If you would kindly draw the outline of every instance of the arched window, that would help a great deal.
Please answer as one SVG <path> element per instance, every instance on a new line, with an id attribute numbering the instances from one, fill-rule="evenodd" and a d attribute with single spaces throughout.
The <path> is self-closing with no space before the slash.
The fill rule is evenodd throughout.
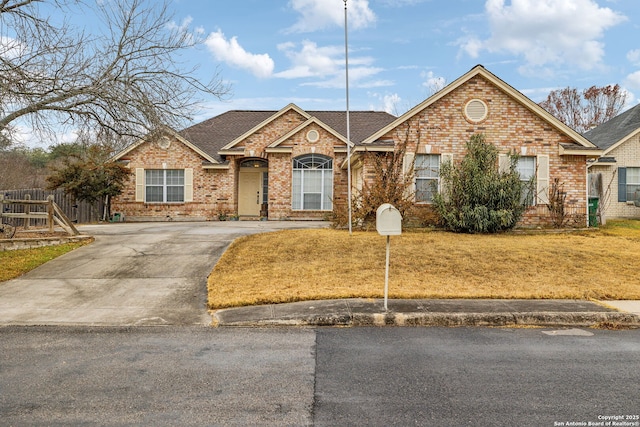
<path id="1" fill-rule="evenodd" d="M 243 160 L 240 165 L 241 168 L 267 168 L 269 163 L 265 160 L 259 159 L 249 159 L 247 160 Z"/>
<path id="2" fill-rule="evenodd" d="M 297 210 L 332 210 L 333 184 L 333 163 L 332 159 L 326 156 L 315 154 L 308 154 L 293 159 L 292 209 Z"/>

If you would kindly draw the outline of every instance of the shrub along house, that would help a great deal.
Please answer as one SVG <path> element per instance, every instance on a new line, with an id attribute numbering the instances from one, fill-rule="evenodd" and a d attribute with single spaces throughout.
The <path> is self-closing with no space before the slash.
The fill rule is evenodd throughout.
<path id="1" fill-rule="evenodd" d="M 432 185 L 439 186 L 439 166 L 446 161 L 460 161 L 464 155 L 466 143 L 473 134 L 481 133 L 502 152 L 501 161 L 512 150 L 520 155 L 519 168 L 524 181 L 535 175 L 537 193 L 528 198 L 529 206 L 521 225 L 548 225 L 551 221 L 547 206 L 550 184 L 555 179 L 562 183 L 567 194 L 565 208 L 585 225 L 587 210 L 587 159 L 598 157 L 602 152 L 585 138 L 560 122 L 532 101 L 481 66 L 476 67 L 399 118 L 382 112 L 358 111 L 350 113 L 350 140 L 347 141 L 345 112 L 305 111 L 292 103 L 279 111 L 230 111 L 179 132 L 165 130 L 141 140 L 117 155 L 115 159 L 127 163 L 134 172 L 123 193 L 113 200 L 112 210 L 122 213 L 128 220 L 213 219 L 222 214 L 236 214 L 244 218 L 295 219 L 323 219 L 329 217 L 334 207 L 347 202 L 347 145 L 352 147 L 351 164 L 355 189 L 362 188 L 363 180 L 372 180 L 372 167 L 364 153 L 386 153 L 406 143 L 406 164 L 415 164 L 415 205 L 429 210 Z"/>

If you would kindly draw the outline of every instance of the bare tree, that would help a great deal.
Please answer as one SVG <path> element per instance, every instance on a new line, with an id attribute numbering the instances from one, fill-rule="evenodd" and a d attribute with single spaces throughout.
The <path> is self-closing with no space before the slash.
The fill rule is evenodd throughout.
<path id="1" fill-rule="evenodd" d="M 569 87 L 552 91 L 540 105 L 558 119 L 568 126 L 581 133 L 601 124 L 618 115 L 624 106 L 626 101 L 627 92 L 617 84 L 600 87 L 593 86 L 581 92 L 574 88 Z"/>
<path id="2" fill-rule="evenodd" d="M 166 5 L 147 0 L 116 0 L 88 5 L 79 0 L 0 0 L 0 136 L 0 145 L 8 146 L 17 123 L 25 123 L 40 134 L 54 133 L 62 125 L 70 125 L 77 128 L 98 129 L 120 136 L 138 137 L 163 125 L 179 128 L 185 125 L 198 108 L 198 95 L 221 98 L 229 93 L 229 88 L 222 80 L 216 69 L 207 84 L 195 78 L 195 68 L 183 69 L 178 57 L 185 50 L 196 47 L 199 41 L 195 35 L 173 23 Z M 101 23 L 94 31 L 72 25 L 67 19 L 57 24 L 50 18 L 52 9 L 60 16 L 66 16 L 73 9 L 98 14 Z"/>
<path id="3" fill-rule="evenodd" d="M 46 182 L 45 180 L 48 172 L 45 166 L 35 165 L 28 153 L 20 149 L 14 150 L 0 150 L 0 191 L 27 188 L 40 188 L 44 186 Z"/>

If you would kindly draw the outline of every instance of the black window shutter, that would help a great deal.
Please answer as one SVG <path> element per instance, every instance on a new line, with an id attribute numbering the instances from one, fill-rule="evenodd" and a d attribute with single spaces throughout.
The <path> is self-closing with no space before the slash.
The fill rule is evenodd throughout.
<path id="1" fill-rule="evenodd" d="M 618 202 L 626 202 L 627 200 L 626 181 L 626 168 L 622 167 L 618 167 Z"/>

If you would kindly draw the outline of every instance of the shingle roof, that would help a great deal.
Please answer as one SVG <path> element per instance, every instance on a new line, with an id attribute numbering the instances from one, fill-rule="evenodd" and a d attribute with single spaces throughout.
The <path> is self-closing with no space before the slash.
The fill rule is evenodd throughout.
<path id="1" fill-rule="evenodd" d="M 275 113 L 274 111 L 229 111 L 222 114 L 189 127 L 179 132 L 180 135 L 217 160 L 221 161 L 218 151 L 227 144 L 267 119 Z"/>
<path id="2" fill-rule="evenodd" d="M 584 136 L 601 149 L 606 150 L 633 132 L 640 128 L 640 104 L 613 118 L 591 130 L 584 133 Z"/>
<path id="3" fill-rule="evenodd" d="M 217 160 L 222 160 L 218 153 L 223 147 L 272 116 L 278 113 L 278 111 L 264 111 L 232 110 L 182 130 L 179 134 L 193 144 Z M 372 134 L 394 121 L 396 117 L 385 112 L 367 111 L 351 111 L 350 116 L 350 141 L 357 144 Z M 305 111 L 310 115 L 317 118 L 340 134 L 346 137 L 346 113 L 342 111 Z"/>

